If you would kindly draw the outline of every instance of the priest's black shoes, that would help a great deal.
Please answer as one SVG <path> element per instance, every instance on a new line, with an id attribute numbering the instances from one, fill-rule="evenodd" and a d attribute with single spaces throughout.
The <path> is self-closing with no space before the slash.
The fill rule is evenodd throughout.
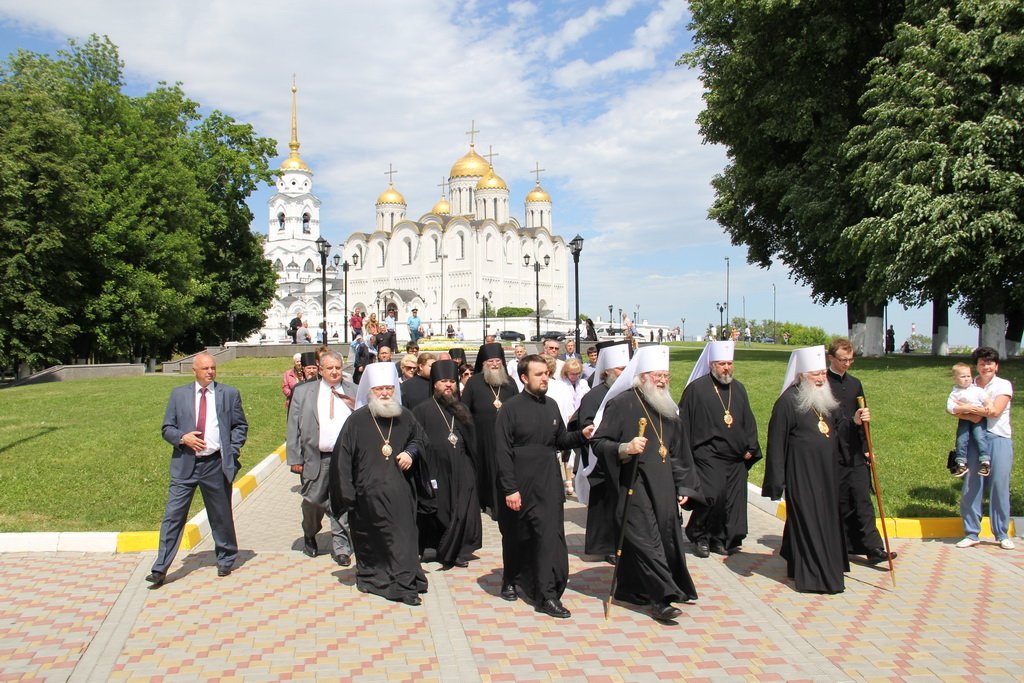
<path id="1" fill-rule="evenodd" d="M 868 565 L 876 565 L 892 559 L 894 560 L 897 556 L 897 552 L 886 553 L 885 548 L 873 548 L 866 553 Z"/>
<path id="2" fill-rule="evenodd" d="M 696 542 L 695 547 L 694 553 L 696 557 L 701 558 L 705 558 L 709 557 L 710 553 L 708 542 L 702 539 Z"/>
<path id="3" fill-rule="evenodd" d="M 309 557 L 316 557 L 318 550 L 316 539 L 315 537 L 304 537 L 303 542 L 303 548 L 302 552 Z"/>
<path id="4" fill-rule="evenodd" d="M 503 584 L 499 595 L 506 601 L 516 601 L 518 598 L 518 594 L 514 584 Z"/>
<path id="5" fill-rule="evenodd" d="M 538 605 L 537 610 L 552 617 L 564 619 L 570 617 L 571 615 L 570 611 L 561 604 L 559 600 L 553 599 L 547 599 Z"/>
<path id="6" fill-rule="evenodd" d="M 617 558 L 615 554 L 609 554 L 604 556 L 604 561 L 609 564 L 614 565 L 617 563 Z"/>
<path id="7" fill-rule="evenodd" d="M 217 575 L 219 577 L 226 577 L 230 575 L 232 571 L 232 567 L 224 566 L 218 566 Z"/>
<path id="8" fill-rule="evenodd" d="M 709 552 L 724 556 L 726 556 L 729 554 L 723 543 L 719 540 L 711 540 L 708 546 Z"/>
<path id="9" fill-rule="evenodd" d="M 152 584 L 151 588 L 157 588 L 161 586 L 164 582 L 166 577 L 165 573 L 156 571 L 150 571 L 152 572 L 145 577 L 146 581 Z"/>
<path id="10" fill-rule="evenodd" d="M 412 606 L 418 606 L 422 604 L 422 600 L 419 596 L 415 595 L 409 595 L 402 597 L 401 602 L 407 605 Z"/>
<path id="11" fill-rule="evenodd" d="M 334 561 L 341 567 L 347 567 L 351 566 L 351 556 L 347 554 L 340 554 L 333 557 Z"/>
<path id="12" fill-rule="evenodd" d="M 682 611 L 669 603 L 662 603 L 652 606 L 652 615 L 654 619 L 661 621 L 670 621 L 678 617 L 682 614 Z"/>

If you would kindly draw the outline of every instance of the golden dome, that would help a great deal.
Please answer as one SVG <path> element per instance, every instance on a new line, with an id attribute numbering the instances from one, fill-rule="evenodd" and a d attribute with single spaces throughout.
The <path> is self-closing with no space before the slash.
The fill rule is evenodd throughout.
<path id="1" fill-rule="evenodd" d="M 475 188 L 476 190 L 497 189 L 508 191 L 508 187 L 501 177 L 494 173 L 493 166 L 489 166 L 487 173 L 477 184 Z"/>
<path id="2" fill-rule="evenodd" d="M 538 181 L 535 187 L 530 191 L 526 197 L 526 202 L 546 202 L 550 203 L 551 199 L 547 192 L 540 186 Z"/>
<path id="3" fill-rule="evenodd" d="M 288 158 L 282 163 L 281 170 L 284 171 L 292 171 L 297 170 L 302 171 L 311 172 L 310 168 L 300 157 L 297 148 L 295 151 L 291 152 Z"/>
<path id="4" fill-rule="evenodd" d="M 451 210 L 449 202 L 443 195 L 432 209 L 432 213 L 439 215 L 451 215 Z"/>
<path id="5" fill-rule="evenodd" d="M 404 198 L 398 191 L 394 189 L 392 184 L 389 182 L 389 187 L 378 197 L 377 204 L 395 204 L 406 205 L 406 202 Z"/>
<path id="6" fill-rule="evenodd" d="M 455 163 L 451 169 L 450 178 L 465 177 L 478 177 L 483 176 L 487 173 L 489 166 L 488 162 L 474 150 L 474 144 L 471 144 L 469 152 Z"/>

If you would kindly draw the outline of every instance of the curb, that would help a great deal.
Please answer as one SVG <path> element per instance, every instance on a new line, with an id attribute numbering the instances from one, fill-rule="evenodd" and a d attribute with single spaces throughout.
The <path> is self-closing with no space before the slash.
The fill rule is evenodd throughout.
<path id="1" fill-rule="evenodd" d="M 891 538 L 926 539 L 951 539 L 964 537 L 961 519 L 956 517 L 946 518 L 886 518 L 886 534 Z M 786 501 L 772 501 L 761 496 L 761 489 L 756 485 L 748 482 L 748 503 L 761 510 L 781 520 L 786 520 Z M 1016 536 L 1018 530 L 1024 535 L 1024 517 L 1011 517 L 1008 533 L 1010 537 Z M 988 516 L 982 518 L 981 536 L 994 538 L 989 522 Z M 876 527 L 882 532 L 881 520 L 876 518 Z"/>
<path id="2" fill-rule="evenodd" d="M 158 549 L 159 531 L 138 531 L 134 532 L 26 532 L 0 533 L 0 553 L 17 552 L 98 552 L 115 553 L 142 552 Z M 253 493 L 256 489 L 286 457 L 285 444 L 282 444 L 247 473 L 233 483 L 232 502 L 233 509 Z M 180 549 L 189 550 L 197 546 L 211 531 L 205 507 L 186 523 Z"/>

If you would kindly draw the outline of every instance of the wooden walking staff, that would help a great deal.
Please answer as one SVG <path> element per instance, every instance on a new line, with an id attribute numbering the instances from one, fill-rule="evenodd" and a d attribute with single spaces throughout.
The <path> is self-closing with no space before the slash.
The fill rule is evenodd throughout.
<path id="1" fill-rule="evenodd" d="M 873 481 L 879 513 L 882 523 L 882 529 L 890 575 L 893 587 L 896 588 L 896 583 L 895 574 L 885 520 L 885 515 L 882 500 L 882 494 L 876 468 L 873 448 L 870 433 L 869 421 L 864 421 L 862 425 L 864 429 L 868 452 L 867 454 Z M 863 396 L 857 396 L 858 407 L 861 409 L 865 408 L 865 400 Z"/>
<path id="2" fill-rule="evenodd" d="M 616 559 L 609 594 L 604 606 L 604 614 L 606 621 L 610 614 L 612 601 L 617 585 L 618 572 L 624 543 L 626 521 L 638 473 L 640 457 L 643 453 L 638 453 L 635 457 L 633 470 L 620 524 L 620 531 L 615 555 Z M 647 425 L 647 418 L 641 417 L 638 424 L 638 436 L 643 438 Z"/>

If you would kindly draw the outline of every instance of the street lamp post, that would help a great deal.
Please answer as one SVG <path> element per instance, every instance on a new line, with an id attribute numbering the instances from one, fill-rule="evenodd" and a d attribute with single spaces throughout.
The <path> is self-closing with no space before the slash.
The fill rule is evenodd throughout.
<path id="1" fill-rule="evenodd" d="M 609 311 L 609 317 L 608 322 L 609 330 L 609 334 L 612 334 L 611 329 L 613 326 L 612 315 L 613 317 L 613 305 L 609 305 L 608 307 Z"/>
<path id="2" fill-rule="evenodd" d="M 772 337 L 773 339 L 773 343 L 777 343 L 777 327 L 776 304 L 776 286 L 773 282 L 772 286 L 773 290 L 773 333 Z"/>
<path id="3" fill-rule="evenodd" d="M 539 259 L 534 261 L 533 268 L 535 275 L 536 309 L 535 308 L 536 320 L 536 334 L 539 340 L 541 334 L 540 329 L 539 274 L 542 269 L 550 264 L 550 255 L 545 255 L 543 259 L 545 265 L 541 265 Z M 524 254 L 524 265 L 530 267 L 530 254 Z"/>
<path id="4" fill-rule="evenodd" d="M 232 341 L 234 336 L 233 331 L 233 325 L 235 317 L 235 311 L 227 311 L 227 317 L 229 324 L 229 332 L 228 341 Z"/>
<path id="5" fill-rule="evenodd" d="M 489 291 L 484 295 L 479 292 L 474 292 L 477 299 L 482 300 L 483 309 L 482 310 L 482 321 L 483 325 L 482 342 L 485 342 L 487 335 L 487 318 L 489 302 L 493 296 L 493 292 Z"/>
<path id="6" fill-rule="evenodd" d="M 578 234 L 569 243 L 570 250 L 574 260 L 575 290 L 575 344 L 576 352 L 580 353 L 580 335 L 579 330 L 580 322 L 579 299 L 579 258 L 582 251 L 584 239 Z"/>
<path id="7" fill-rule="evenodd" d="M 729 257 L 725 257 L 727 271 L 725 308 L 726 320 L 729 320 L 731 325 L 731 312 L 729 304 L 730 298 L 730 261 Z"/>
<path id="8" fill-rule="evenodd" d="M 726 304 L 722 303 L 716 303 L 715 305 L 718 310 L 720 314 L 720 331 L 721 339 L 724 340 L 726 339 L 724 324 L 723 319 L 723 315 L 726 310 Z"/>
<path id="9" fill-rule="evenodd" d="M 327 297 L 326 272 L 327 262 L 331 246 L 327 240 L 321 236 L 315 241 L 321 262 L 322 298 L 323 322 L 322 320 L 323 336 L 323 342 L 327 343 Z"/>
<path id="10" fill-rule="evenodd" d="M 685 325 L 686 319 L 681 317 L 680 339 L 679 341 L 681 341 L 685 342 Z"/>

